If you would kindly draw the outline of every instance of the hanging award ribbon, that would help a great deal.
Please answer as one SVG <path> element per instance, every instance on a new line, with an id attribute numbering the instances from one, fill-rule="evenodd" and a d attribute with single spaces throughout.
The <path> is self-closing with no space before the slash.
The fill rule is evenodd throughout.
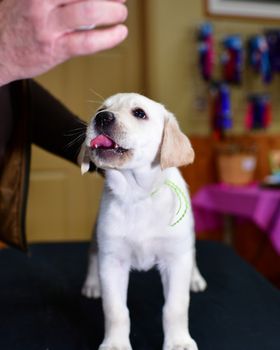
<path id="1" fill-rule="evenodd" d="M 200 26 L 198 36 L 198 43 L 199 63 L 199 67 L 202 77 L 205 81 L 208 81 L 212 79 L 214 63 L 214 51 L 213 32 L 213 28 L 211 24 L 209 23 L 205 23 Z"/>
<path id="2" fill-rule="evenodd" d="M 224 51 L 221 58 L 223 78 L 226 82 L 233 84 L 240 84 L 242 80 L 243 56 L 243 47 L 241 38 L 237 35 L 233 35 L 225 38 L 223 42 Z"/>

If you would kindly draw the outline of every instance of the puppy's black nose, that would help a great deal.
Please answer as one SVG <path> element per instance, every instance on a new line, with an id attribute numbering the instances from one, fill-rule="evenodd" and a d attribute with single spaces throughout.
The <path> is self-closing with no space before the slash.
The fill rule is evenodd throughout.
<path id="1" fill-rule="evenodd" d="M 95 118 L 95 123 L 96 127 L 101 128 L 102 128 L 106 127 L 110 125 L 115 121 L 115 117 L 113 113 L 108 111 L 102 111 L 98 113 Z"/>

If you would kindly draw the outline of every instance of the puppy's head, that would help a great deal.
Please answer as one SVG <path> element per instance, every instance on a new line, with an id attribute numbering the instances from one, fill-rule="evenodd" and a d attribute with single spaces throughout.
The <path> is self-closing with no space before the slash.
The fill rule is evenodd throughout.
<path id="1" fill-rule="evenodd" d="M 79 157 L 82 173 L 88 172 L 90 160 L 98 167 L 104 169 L 112 168 L 117 169 L 135 169 L 142 166 L 160 164 L 163 169 L 175 166 L 175 167 L 188 164 L 192 162 L 194 158 L 194 152 L 188 139 L 180 130 L 177 122 L 174 116 L 164 108 L 164 106 L 141 95 L 133 93 L 123 93 L 109 97 L 97 111 L 95 115 L 90 122 L 87 129 L 86 139 L 82 147 Z"/>

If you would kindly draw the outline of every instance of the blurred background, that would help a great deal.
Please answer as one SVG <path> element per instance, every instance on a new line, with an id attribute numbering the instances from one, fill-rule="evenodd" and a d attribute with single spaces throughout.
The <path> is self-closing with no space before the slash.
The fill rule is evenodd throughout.
<path id="1" fill-rule="evenodd" d="M 85 121 L 89 120 L 104 98 L 114 93 L 132 91 L 141 93 L 162 103 L 176 115 L 183 130 L 192 140 L 196 154 L 196 160 L 193 166 L 182 169 L 195 202 L 196 196 L 210 184 L 225 184 L 238 189 L 263 184 L 269 175 L 277 173 L 278 165 L 272 169 L 271 154 L 280 150 L 280 88 L 279 61 L 280 1 L 204 0 L 191 1 L 181 0 L 128 0 L 129 16 L 127 23 L 129 30 L 129 37 L 121 46 L 94 56 L 77 58 L 62 65 L 37 79 L 45 87 Z M 81 176 L 80 169 L 35 147 L 33 149 L 27 232 L 29 242 L 89 240 L 97 212 L 102 188 L 102 179 L 96 174 Z M 280 254 L 263 228 L 261 229 L 252 219 L 237 223 L 235 212 L 223 212 L 223 227 L 204 227 L 198 231 L 198 238 L 205 239 L 229 240 L 236 250 L 266 276 L 276 284 L 280 281 Z M 278 193 L 277 182 L 272 191 Z"/>

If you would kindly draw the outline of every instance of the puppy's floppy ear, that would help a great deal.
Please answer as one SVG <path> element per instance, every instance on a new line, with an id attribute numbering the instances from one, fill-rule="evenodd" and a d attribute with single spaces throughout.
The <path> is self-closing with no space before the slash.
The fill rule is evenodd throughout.
<path id="1" fill-rule="evenodd" d="M 180 129 L 177 121 L 174 116 L 170 113 L 168 113 L 165 122 L 163 134 L 163 138 L 160 153 L 160 163 L 162 170 L 171 167 L 178 167 L 192 163 L 194 160 L 194 151 L 188 138 L 183 133 Z"/>
<path id="2" fill-rule="evenodd" d="M 82 176 L 83 175 L 89 171 L 90 165 L 90 160 L 89 156 L 88 147 L 83 143 L 80 150 L 77 160 L 78 160 L 78 164 L 80 165 L 81 169 Z"/>

